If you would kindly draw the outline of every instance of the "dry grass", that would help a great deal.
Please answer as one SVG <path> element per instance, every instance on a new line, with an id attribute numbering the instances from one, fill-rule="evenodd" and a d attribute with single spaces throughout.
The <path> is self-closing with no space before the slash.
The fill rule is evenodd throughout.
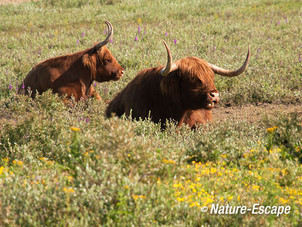
<path id="1" fill-rule="evenodd" d="M 33 0 L 0 0 L 0 5 L 5 4 L 16 4 L 26 2 L 35 1 Z"/>

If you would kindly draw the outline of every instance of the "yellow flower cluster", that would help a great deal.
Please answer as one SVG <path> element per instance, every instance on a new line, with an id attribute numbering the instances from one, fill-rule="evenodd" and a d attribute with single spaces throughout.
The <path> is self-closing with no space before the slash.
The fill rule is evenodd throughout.
<path id="1" fill-rule="evenodd" d="M 66 177 L 69 183 L 70 182 L 74 179 L 73 178 L 72 176 L 66 176 Z"/>
<path id="2" fill-rule="evenodd" d="M 5 168 L 6 167 L 0 166 L 0 175 L 4 172 Z"/>
<path id="3" fill-rule="evenodd" d="M 63 190 L 65 193 L 74 193 L 75 192 L 73 188 L 69 187 L 64 187 Z"/>
<path id="4" fill-rule="evenodd" d="M 23 161 L 15 160 L 13 162 L 14 165 L 23 166 Z"/>
<path id="5" fill-rule="evenodd" d="M 276 125 L 275 127 L 269 128 L 267 128 L 267 132 L 270 133 L 274 132 L 277 128 Z"/>
<path id="6" fill-rule="evenodd" d="M 52 165 L 54 164 L 54 161 L 51 161 L 44 157 L 42 157 L 39 159 L 45 163 L 45 164 Z"/>
<path id="7" fill-rule="evenodd" d="M 281 152 L 281 149 L 280 148 L 276 148 L 272 150 L 269 150 L 269 153 L 275 153 L 276 154 Z"/>
<path id="8" fill-rule="evenodd" d="M 176 182 L 173 185 L 174 191 L 175 189 L 174 196 L 178 202 L 183 202 L 188 203 L 190 207 L 201 207 L 206 206 L 209 204 L 213 203 L 214 199 L 213 195 L 209 193 L 203 188 L 201 183 L 197 183 L 193 181 L 193 182 L 189 180 L 181 182 Z"/>
<path id="9" fill-rule="evenodd" d="M 8 174 L 13 175 L 13 172 L 8 170 L 10 169 L 9 168 L 2 166 L 0 166 L 0 176 L 4 173 L 10 173 Z"/>
<path id="10" fill-rule="evenodd" d="M 290 201 L 288 200 L 287 200 L 281 197 L 279 197 L 279 201 L 278 202 L 283 205 L 284 204 L 286 204 Z"/>
<path id="11" fill-rule="evenodd" d="M 85 157 L 86 156 L 90 153 L 95 153 L 93 152 L 95 151 L 91 150 L 84 153 Z"/>
<path id="12" fill-rule="evenodd" d="M 214 203 L 227 203 L 239 201 L 241 202 L 248 201 L 252 198 L 258 199 L 253 202 L 266 201 L 268 191 L 278 194 L 276 201 L 280 204 L 293 204 L 302 205 L 302 189 L 297 189 L 298 185 L 302 185 L 302 177 L 297 176 L 290 186 L 286 187 L 282 185 L 282 179 L 294 176 L 292 175 L 287 168 L 277 168 L 270 162 L 275 160 L 275 156 L 279 158 L 281 152 L 281 148 L 275 148 L 271 150 L 270 155 L 267 155 L 267 151 L 263 151 L 260 149 L 252 149 L 247 152 L 241 161 L 241 169 L 229 167 L 224 161 L 201 163 L 192 162 L 192 165 L 179 166 L 182 168 L 186 168 L 190 174 L 188 175 L 179 177 L 172 182 L 173 197 L 177 202 L 186 204 L 191 207 L 200 207 L 207 206 Z M 220 155 L 221 161 L 228 157 L 224 154 Z M 254 156 L 259 156 L 258 162 L 253 161 Z M 266 155 L 260 155 L 264 152 Z M 241 194 L 237 194 L 239 190 Z"/>
<path id="13" fill-rule="evenodd" d="M 186 180 L 183 176 L 180 180 L 176 180 L 172 186 L 174 189 L 174 196 L 178 202 L 183 202 L 188 203 L 190 207 L 200 207 L 207 206 L 215 201 L 218 197 L 215 198 L 215 191 L 208 192 L 203 186 L 202 180 L 209 177 L 214 176 L 219 178 L 223 175 L 233 175 L 233 173 L 238 171 L 237 169 L 227 170 L 223 167 L 226 164 L 223 162 L 218 162 L 221 167 L 217 168 L 216 164 L 209 162 L 205 164 L 199 163 L 194 163 L 194 165 L 187 165 L 187 168 L 190 168 L 196 173 L 192 179 Z M 233 199 L 233 196 L 228 196 L 226 199 L 229 201 Z M 220 201 L 223 201 L 223 197 L 219 195 Z M 219 181 L 215 183 L 220 184 Z"/>
<path id="14" fill-rule="evenodd" d="M 289 199 L 285 199 L 281 197 L 278 198 L 280 203 L 284 204 L 289 202 L 292 201 L 297 204 L 302 205 L 302 188 L 297 189 L 293 188 L 289 188 L 287 185 L 285 188 L 281 188 L 281 191 L 283 195 Z"/>
<path id="15" fill-rule="evenodd" d="M 147 197 L 144 195 L 138 195 L 132 194 L 132 198 L 135 200 L 140 199 L 144 199 Z"/>

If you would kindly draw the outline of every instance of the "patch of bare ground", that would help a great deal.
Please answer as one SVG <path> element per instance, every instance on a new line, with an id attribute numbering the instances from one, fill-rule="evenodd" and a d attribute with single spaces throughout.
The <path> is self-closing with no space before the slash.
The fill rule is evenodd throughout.
<path id="1" fill-rule="evenodd" d="M 7 4 L 16 4 L 25 2 L 29 2 L 33 0 L 0 0 L 0 5 Z"/>
<path id="2" fill-rule="evenodd" d="M 232 120 L 232 119 L 245 121 L 253 123 L 261 120 L 266 117 L 271 117 L 276 118 L 289 114 L 297 114 L 302 117 L 302 104 L 263 104 L 258 106 L 252 105 L 248 105 L 240 107 L 236 106 L 232 107 L 218 107 L 213 109 L 213 122 L 219 122 L 223 121 Z"/>
<path id="3" fill-rule="evenodd" d="M 302 103 L 300 104 L 264 104 L 256 106 L 254 105 L 248 105 L 240 107 L 236 106 L 232 107 L 218 107 L 213 109 L 213 123 L 217 123 L 226 121 L 230 120 L 243 121 L 254 123 L 258 122 L 268 117 L 276 118 L 287 115 L 296 114 L 302 117 Z M 6 124 L 15 125 L 18 123 L 18 119 L 13 119 L 9 113 L 2 112 L 0 115 L 0 130 Z"/>

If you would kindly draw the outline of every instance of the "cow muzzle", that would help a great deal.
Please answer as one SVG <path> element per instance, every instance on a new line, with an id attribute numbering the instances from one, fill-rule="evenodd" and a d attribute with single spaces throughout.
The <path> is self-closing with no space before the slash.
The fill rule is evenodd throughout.
<path id="1" fill-rule="evenodd" d="M 119 80 L 124 74 L 124 70 L 123 69 L 119 71 L 117 71 L 117 72 L 113 74 L 115 78 L 114 80 Z"/>
<path id="2" fill-rule="evenodd" d="M 213 92 L 209 92 L 208 95 L 208 100 L 209 102 L 207 106 L 208 108 L 212 108 L 217 104 L 219 103 L 219 92 L 217 91 L 211 91 Z"/>

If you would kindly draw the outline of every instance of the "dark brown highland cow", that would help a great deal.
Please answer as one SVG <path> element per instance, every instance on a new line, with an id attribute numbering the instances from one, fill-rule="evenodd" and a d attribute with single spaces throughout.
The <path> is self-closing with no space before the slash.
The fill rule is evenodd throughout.
<path id="1" fill-rule="evenodd" d="M 18 90 L 18 93 L 23 94 L 27 94 L 31 90 L 31 96 L 34 98 L 37 92 L 42 93 L 49 89 L 58 94 L 67 98 L 74 96 L 76 101 L 80 100 L 81 98 L 86 99 L 91 96 L 94 96 L 101 101 L 101 98 L 91 85 L 93 81 L 104 82 L 102 81 L 117 80 L 123 75 L 123 68 L 118 63 L 112 54 L 105 46 L 109 42 L 113 32 L 112 26 L 109 21 L 105 21 L 108 27 L 108 35 L 106 39 L 89 49 L 76 53 L 49 59 L 38 64 L 31 70 L 23 81 Z"/>
<path id="2" fill-rule="evenodd" d="M 171 53 L 166 43 L 164 41 L 168 56 L 168 61 L 166 66 L 147 69 L 140 72 L 110 103 L 106 111 L 106 116 L 109 117 L 113 114 L 121 117 L 124 113 L 127 117 L 131 114 L 134 119 L 146 118 L 150 115 L 152 122 L 162 122 L 162 128 L 165 128 L 165 123 L 167 119 L 172 119 L 178 122 L 178 127 L 185 123 L 194 128 L 197 124 L 211 121 L 212 117 L 212 109 L 219 101 L 219 93 L 216 88 L 213 81 L 214 77 L 214 73 L 225 76 L 230 77 L 236 76 L 242 73 L 247 67 L 250 55 L 249 49 L 244 63 L 237 71 L 231 71 L 223 69 L 209 63 L 204 60 L 194 57 L 186 57 L 172 63 Z"/>

